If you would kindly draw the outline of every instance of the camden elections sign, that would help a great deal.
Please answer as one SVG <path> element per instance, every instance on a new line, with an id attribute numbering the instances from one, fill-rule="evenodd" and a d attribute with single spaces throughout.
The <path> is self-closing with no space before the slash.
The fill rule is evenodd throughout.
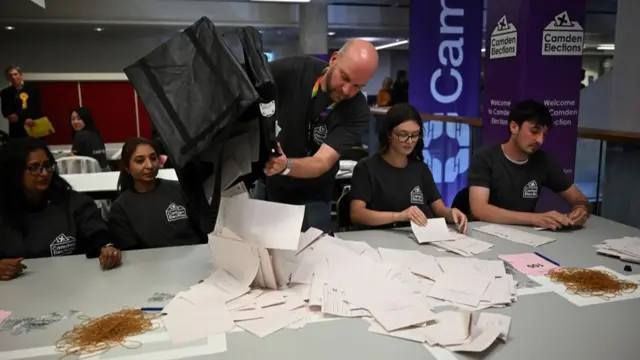
<path id="1" fill-rule="evenodd" d="M 423 0 L 411 2 L 410 17 L 409 100 L 421 113 L 440 114 L 444 115 L 478 117 L 480 112 L 480 88 L 483 6 L 482 1 L 456 0 Z M 424 137 L 425 141 L 424 156 L 445 202 L 450 205 L 459 189 L 465 188 L 471 152 L 471 130 L 469 125 L 429 121 L 424 123 L 425 127 Z"/>

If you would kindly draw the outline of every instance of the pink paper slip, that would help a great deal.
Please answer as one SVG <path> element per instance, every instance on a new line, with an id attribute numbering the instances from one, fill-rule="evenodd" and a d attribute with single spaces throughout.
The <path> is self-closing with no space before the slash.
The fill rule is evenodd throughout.
<path id="1" fill-rule="evenodd" d="M 509 263 L 518 271 L 527 275 L 545 275 L 550 270 L 557 268 L 559 267 L 534 253 L 525 253 L 523 254 L 499 255 L 498 258 Z"/>
<path id="2" fill-rule="evenodd" d="M 0 325 L 5 320 L 11 315 L 11 311 L 8 311 L 0 310 Z"/>

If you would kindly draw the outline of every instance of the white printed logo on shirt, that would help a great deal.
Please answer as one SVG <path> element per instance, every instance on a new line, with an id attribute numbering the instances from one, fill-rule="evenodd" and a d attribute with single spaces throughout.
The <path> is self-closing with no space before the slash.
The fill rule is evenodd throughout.
<path id="1" fill-rule="evenodd" d="M 315 142 L 319 145 L 322 145 L 327 137 L 328 131 L 328 130 L 327 126 L 323 124 L 314 128 L 313 133 L 313 138 Z"/>
<path id="2" fill-rule="evenodd" d="M 169 222 L 171 222 L 183 219 L 187 219 L 188 218 L 186 210 L 183 206 L 177 205 L 175 203 L 171 203 L 165 211 L 168 223 Z"/>
<path id="3" fill-rule="evenodd" d="M 50 250 L 51 256 L 60 256 L 69 255 L 73 254 L 76 248 L 76 240 L 74 237 L 68 236 L 63 233 L 56 237 L 54 241 L 50 245 Z"/>
<path id="4" fill-rule="evenodd" d="M 527 183 L 523 189 L 523 198 L 527 198 L 532 199 L 538 198 L 538 192 L 539 194 L 537 182 L 533 180 L 528 183 Z"/>
<path id="5" fill-rule="evenodd" d="M 274 115 L 276 110 L 275 100 L 274 102 L 273 100 L 267 103 L 259 103 L 259 108 L 262 115 L 266 117 L 270 117 Z"/>
<path id="6" fill-rule="evenodd" d="M 421 189 L 419 186 L 415 186 L 417 187 L 414 187 L 410 194 L 410 200 L 411 204 L 415 204 L 422 205 L 424 204 L 424 197 Z"/>

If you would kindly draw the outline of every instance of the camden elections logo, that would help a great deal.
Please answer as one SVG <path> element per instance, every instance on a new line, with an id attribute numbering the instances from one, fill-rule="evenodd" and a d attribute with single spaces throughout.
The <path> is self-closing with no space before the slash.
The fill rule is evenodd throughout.
<path id="1" fill-rule="evenodd" d="M 73 254 L 76 248 L 76 240 L 74 237 L 68 236 L 63 233 L 56 237 L 54 241 L 50 245 L 50 250 L 51 256 L 58 256 L 69 255 Z"/>
<path id="2" fill-rule="evenodd" d="M 421 189 L 419 186 L 415 186 L 410 193 L 410 203 L 413 204 L 423 205 L 424 203 L 424 197 Z"/>
<path id="3" fill-rule="evenodd" d="M 490 48 L 489 59 L 496 59 L 514 57 L 517 55 L 517 30 L 514 24 L 508 22 L 506 16 L 503 16 L 497 23 L 492 32 L 490 39 Z"/>
<path id="4" fill-rule="evenodd" d="M 555 16 L 555 17 L 544 29 L 542 36 L 542 47 L 541 51 L 543 56 L 581 56 L 583 51 L 584 30 L 580 24 L 576 21 L 572 21 L 569 16 L 567 10 Z"/>
<path id="5" fill-rule="evenodd" d="M 537 183 L 535 180 L 533 180 L 528 183 L 527 183 L 523 189 L 523 198 L 528 198 L 533 199 L 538 198 L 539 190 Z"/>
<path id="6" fill-rule="evenodd" d="M 183 219 L 188 219 L 186 209 L 182 206 L 174 204 L 176 203 L 171 203 L 165 211 L 168 223 L 169 222 L 171 222 Z"/>

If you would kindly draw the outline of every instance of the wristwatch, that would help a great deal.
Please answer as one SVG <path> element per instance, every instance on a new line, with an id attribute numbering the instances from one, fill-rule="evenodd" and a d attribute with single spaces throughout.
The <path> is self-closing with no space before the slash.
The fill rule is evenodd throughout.
<path id="1" fill-rule="evenodd" d="M 287 164 L 285 170 L 280 174 L 284 176 L 285 176 L 289 174 L 291 170 L 292 166 L 292 161 L 291 159 L 287 159 Z"/>

